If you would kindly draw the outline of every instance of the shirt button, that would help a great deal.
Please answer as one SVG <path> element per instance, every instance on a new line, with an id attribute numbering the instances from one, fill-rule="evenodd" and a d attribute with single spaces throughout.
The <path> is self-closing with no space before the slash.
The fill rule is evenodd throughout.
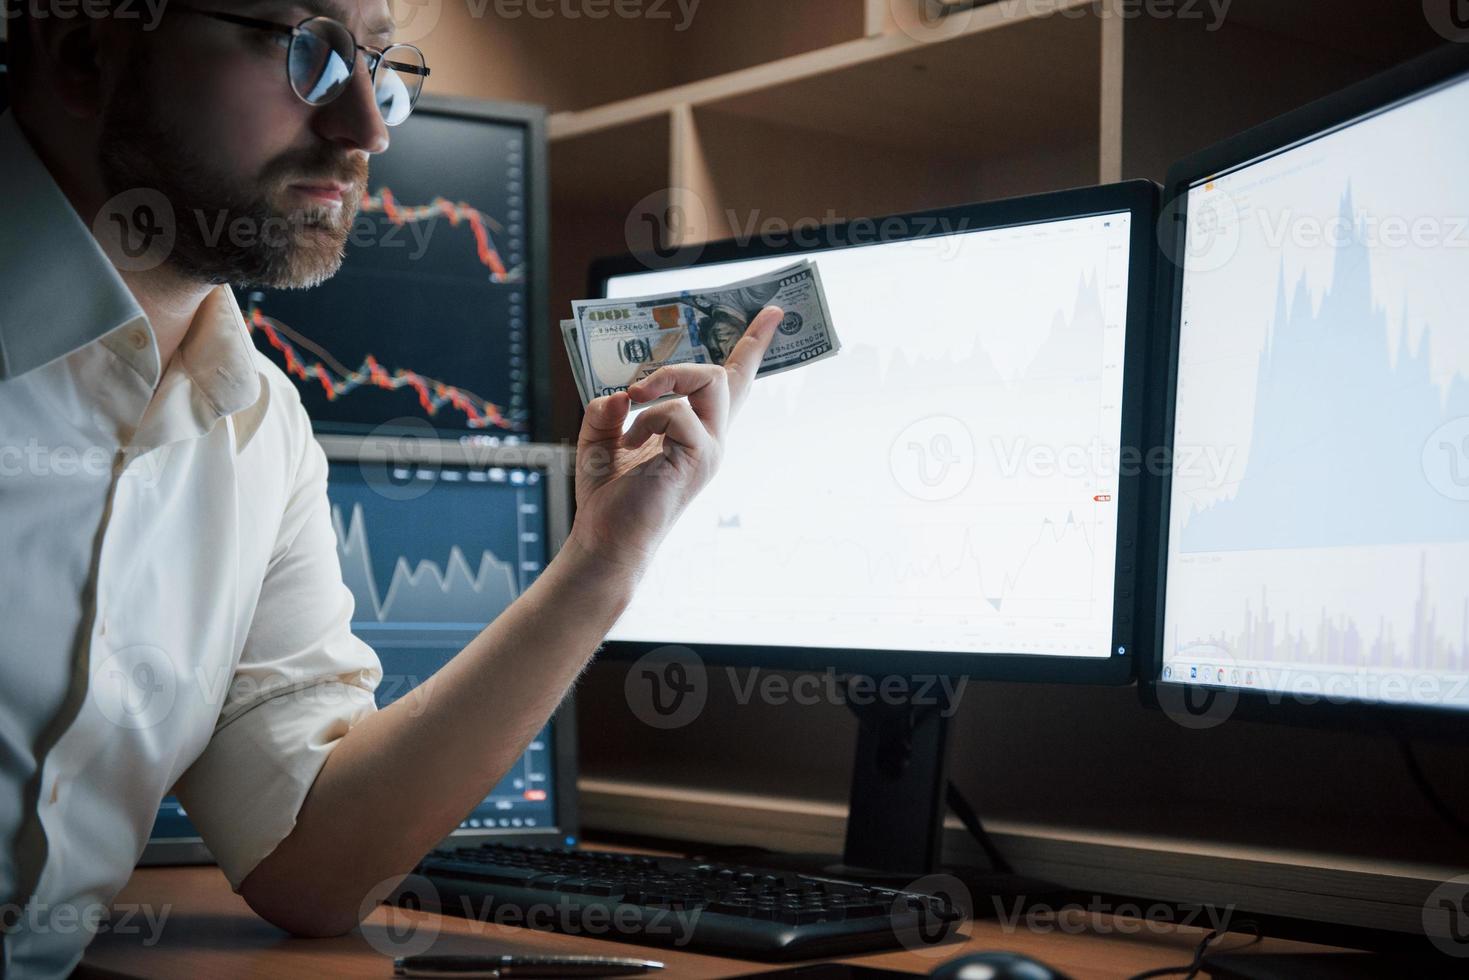
<path id="1" fill-rule="evenodd" d="M 141 351 L 146 348 L 148 341 L 146 333 L 142 329 L 138 329 L 131 332 L 129 336 L 129 341 L 134 350 Z"/>

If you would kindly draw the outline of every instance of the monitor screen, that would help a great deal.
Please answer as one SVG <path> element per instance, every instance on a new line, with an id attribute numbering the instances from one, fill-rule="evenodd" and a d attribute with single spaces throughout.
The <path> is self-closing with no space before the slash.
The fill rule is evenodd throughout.
<path id="1" fill-rule="evenodd" d="M 379 708 L 402 698 L 412 704 L 417 689 L 534 582 L 549 560 L 547 475 L 537 468 L 509 466 L 410 465 L 338 459 L 330 464 L 329 491 L 343 579 L 355 597 L 353 631 L 378 653 L 384 672 L 376 693 Z M 555 823 L 553 734 L 549 726 L 537 735 L 516 765 L 461 824 L 461 829 L 513 829 L 546 827 Z"/>
<path id="2" fill-rule="evenodd" d="M 328 493 L 343 577 L 354 598 L 353 632 L 377 652 L 384 673 L 375 693 L 379 708 L 404 698 L 412 706 L 416 690 L 537 579 L 567 529 L 565 463 L 534 464 L 541 446 L 502 450 L 475 463 L 473 450 L 460 452 L 461 461 L 395 463 L 357 449 L 361 442 L 347 439 L 342 447 L 330 446 Z M 460 823 L 461 835 L 525 837 L 560 829 L 568 817 L 557 797 L 558 765 L 573 748 L 557 744 L 564 724 L 554 721 L 537 734 L 515 766 Z M 178 799 L 170 796 L 163 801 L 151 837 L 156 841 L 198 837 Z M 552 446 L 546 457 L 562 459 Z"/>
<path id="3" fill-rule="evenodd" d="M 1178 320 L 1177 371 L 1160 679 L 1314 699 L 1469 709 L 1469 258 L 1469 130 L 1469 81 L 1460 78 L 1187 186 L 1187 219 Z"/>
<path id="4" fill-rule="evenodd" d="M 1118 489 L 1133 213 L 1125 208 L 996 227 L 960 222 L 937 235 L 615 276 L 606 283 L 611 297 L 711 286 L 775 269 L 803 256 L 818 265 L 843 349 L 835 358 L 756 382 L 729 439 L 719 472 L 675 525 L 610 639 L 633 642 L 967 655 L 996 653 L 1104 660 L 1113 655 Z"/>
<path id="5" fill-rule="evenodd" d="M 428 103 L 394 131 L 390 149 L 372 160 L 367 194 L 355 220 L 341 269 L 325 283 L 307 290 L 239 289 L 240 304 L 258 347 L 294 380 L 318 433 L 360 434 L 427 423 L 442 432 L 487 437 L 503 443 L 532 438 L 537 404 L 531 328 L 540 307 L 535 299 L 536 198 L 546 190 L 535 185 L 536 131 L 524 118 L 437 111 Z"/>

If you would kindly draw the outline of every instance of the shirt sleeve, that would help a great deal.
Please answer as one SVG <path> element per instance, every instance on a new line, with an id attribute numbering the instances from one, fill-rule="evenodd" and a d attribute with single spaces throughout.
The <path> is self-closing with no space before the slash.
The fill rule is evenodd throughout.
<path id="1" fill-rule="evenodd" d="M 211 740 L 179 781 L 174 790 L 234 889 L 291 831 L 306 795 L 333 748 L 351 727 L 375 710 L 374 693 L 383 673 L 375 652 L 351 632 L 353 596 L 343 583 L 327 493 L 326 455 L 306 428 L 284 515 L 243 651 Z"/>

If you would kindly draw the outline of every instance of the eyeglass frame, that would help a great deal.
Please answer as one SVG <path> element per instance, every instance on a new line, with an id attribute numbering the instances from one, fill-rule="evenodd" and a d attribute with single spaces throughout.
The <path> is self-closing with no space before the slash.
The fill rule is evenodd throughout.
<path id="1" fill-rule="evenodd" d="M 376 89 L 376 71 L 384 62 L 392 69 L 427 78 L 430 72 L 422 51 L 412 44 L 396 43 L 380 49 L 361 44 L 352 31 L 339 21 L 325 15 L 308 16 L 294 25 L 220 11 L 207 10 L 185 3 L 173 2 L 168 5 L 170 9 L 178 9 L 221 21 L 254 29 L 270 31 L 294 39 L 304 32 L 303 26 L 312 21 L 323 20 L 338 24 L 354 43 L 353 62 L 349 69 L 348 77 L 354 72 L 358 52 L 364 52 L 370 83 Z M 408 48 L 416 52 L 424 64 L 414 65 L 402 62 L 386 61 L 387 52 L 399 47 Z M 346 91 L 347 86 L 329 99 L 314 103 L 307 101 L 296 89 L 295 83 L 291 80 L 288 61 L 287 70 L 288 87 L 304 104 L 318 106 L 330 104 Z M 414 109 L 418 100 L 415 96 Z"/>

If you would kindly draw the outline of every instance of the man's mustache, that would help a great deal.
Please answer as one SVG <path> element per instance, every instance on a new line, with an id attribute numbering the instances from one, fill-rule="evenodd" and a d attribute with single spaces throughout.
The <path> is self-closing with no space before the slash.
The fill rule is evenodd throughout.
<path id="1" fill-rule="evenodd" d="M 348 186 L 356 196 L 365 194 L 368 176 L 368 163 L 366 159 L 323 159 L 316 157 L 303 161 L 280 161 L 270 169 L 289 175 L 282 179 L 270 182 L 283 188 L 295 184 L 341 183 Z"/>

